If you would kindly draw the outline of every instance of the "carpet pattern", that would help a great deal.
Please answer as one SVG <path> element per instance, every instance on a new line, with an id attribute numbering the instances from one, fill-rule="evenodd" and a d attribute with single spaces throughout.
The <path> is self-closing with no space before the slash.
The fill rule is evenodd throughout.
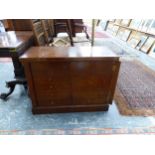
<path id="1" fill-rule="evenodd" d="M 149 128 L 91 128 L 81 129 L 83 128 L 77 129 L 49 129 L 31 130 L 22 130 L 4 131 L 0 131 L 0 135 L 109 135 L 132 134 L 149 134 L 154 135 L 155 133 L 155 127 L 151 127 Z"/>
<path id="2" fill-rule="evenodd" d="M 155 72 L 150 69 L 138 61 L 122 61 L 118 79 L 117 84 L 115 95 L 115 99 L 117 102 L 118 107 L 121 114 L 128 115 L 137 115 L 150 116 L 155 115 Z"/>
<path id="3" fill-rule="evenodd" d="M 104 31 L 99 31 L 95 30 L 95 32 L 94 37 L 97 38 L 110 38 L 109 34 L 108 36 Z M 90 37 L 91 37 L 92 33 L 92 27 L 88 26 L 87 27 L 87 31 Z"/>

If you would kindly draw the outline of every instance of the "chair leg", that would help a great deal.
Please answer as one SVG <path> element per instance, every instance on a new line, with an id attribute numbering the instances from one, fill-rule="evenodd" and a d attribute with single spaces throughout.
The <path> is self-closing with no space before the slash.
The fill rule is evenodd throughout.
<path id="1" fill-rule="evenodd" d="M 88 39 L 90 38 L 87 32 L 85 32 L 87 40 Z"/>
<path id="2" fill-rule="evenodd" d="M 72 47 L 73 45 L 74 47 L 73 41 L 73 39 L 72 36 L 73 38 L 72 33 L 72 29 L 71 24 L 69 20 L 67 20 L 67 29 L 70 41 Z"/>
<path id="3" fill-rule="evenodd" d="M 89 39 L 90 38 L 87 32 L 87 27 L 85 25 L 84 29 L 85 35 L 86 33 L 86 38 Z"/>

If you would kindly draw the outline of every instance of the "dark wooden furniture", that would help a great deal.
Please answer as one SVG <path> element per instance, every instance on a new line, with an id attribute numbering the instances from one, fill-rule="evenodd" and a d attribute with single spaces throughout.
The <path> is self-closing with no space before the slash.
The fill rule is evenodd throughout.
<path id="1" fill-rule="evenodd" d="M 46 39 L 45 30 L 44 32 L 43 26 L 41 20 L 35 21 L 31 20 L 31 24 L 35 39 L 36 44 L 38 45 L 36 46 L 44 46 L 48 45 L 47 41 L 48 42 Z"/>
<path id="2" fill-rule="evenodd" d="M 89 111 L 97 111 L 108 110 L 109 104 L 111 104 L 113 99 L 114 92 L 118 74 L 120 64 L 119 59 L 113 52 L 106 47 L 32 47 L 23 55 L 19 58 L 24 66 L 26 77 L 28 84 L 30 97 L 31 97 L 33 106 L 32 110 L 34 114 L 39 113 L 62 112 Z"/>
<path id="3" fill-rule="evenodd" d="M 32 29 L 30 19 L 9 19 L 7 20 L 8 26 L 8 30 L 19 31 L 32 31 Z"/>
<path id="4" fill-rule="evenodd" d="M 2 19 L 4 20 L 0 20 L 2 21 L 6 31 L 9 29 L 9 25 L 7 20 L 6 19 Z"/>
<path id="5" fill-rule="evenodd" d="M 62 32 L 66 32 L 68 34 L 70 41 L 71 46 L 73 46 L 73 40 L 72 36 L 73 38 L 72 31 L 72 27 L 71 20 L 67 19 L 55 19 L 53 20 L 54 26 L 54 36 L 56 37 L 58 33 Z"/>
<path id="6" fill-rule="evenodd" d="M 19 60 L 19 56 L 23 54 L 29 47 L 33 45 L 33 33 L 31 32 L 23 32 L 25 31 L 20 32 L 10 31 L 11 32 L 0 33 L 0 57 L 11 57 L 13 62 L 14 68 L 15 80 L 10 81 L 6 83 L 7 85 L 10 89 L 8 93 L 2 93 L 0 96 L 1 99 L 5 99 L 12 93 L 14 89 L 16 84 L 23 84 L 25 87 L 26 89 L 26 82 L 24 74 L 24 70 Z M 0 76 L 2 76 L 1 74 Z"/>
<path id="7" fill-rule="evenodd" d="M 54 35 L 54 20 L 52 19 L 48 19 L 48 21 L 52 34 L 53 37 Z"/>
<path id="8" fill-rule="evenodd" d="M 69 34 L 70 36 L 68 27 L 67 23 L 67 19 L 55 19 L 53 20 L 54 28 L 54 34 L 55 32 L 54 36 L 56 37 L 58 33 L 64 32 L 68 33 L 68 36 Z"/>
<path id="9" fill-rule="evenodd" d="M 86 24 L 85 26 L 82 19 L 54 19 L 54 25 L 55 33 L 55 37 L 58 33 L 63 32 L 65 32 L 69 34 L 67 35 L 72 35 L 70 36 L 75 37 L 77 32 L 78 33 L 84 32 L 86 34 L 86 38 L 89 39 L 89 36 L 87 32 L 87 29 Z"/>
<path id="10" fill-rule="evenodd" d="M 86 24 L 85 26 L 82 19 L 71 19 L 70 22 L 71 20 L 72 34 L 75 38 L 77 32 L 78 33 L 84 32 L 86 34 L 86 38 L 89 39 L 89 36 L 87 32 L 87 29 Z"/>
<path id="11" fill-rule="evenodd" d="M 53 40 L 53 35 L 54 35 L 52 31 L 52 27 L 51 27 L 48 19 L 42 19 L 41 21 L 45 35 L 46 40 L 47 44 L 50 44 Z"/>

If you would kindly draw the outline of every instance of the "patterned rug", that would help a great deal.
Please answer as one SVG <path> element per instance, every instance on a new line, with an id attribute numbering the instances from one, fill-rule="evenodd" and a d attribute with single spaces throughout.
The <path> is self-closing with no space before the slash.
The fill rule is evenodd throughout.
<path id="1" fill-rule="evenodd" d="M 95 38 L 110 38 L 109 34 L 108 36 L 104 31 L 99 31 L 95 30 L 95 35 L 94 33 Z M 87 26 L 87 31 L 90 37 L 91 37 L 92 33 L 92 27 Z"/>
<path id="2" fill-rule="evenodd" d="M 121 66 L 117 83 L 115 94 L 115 99 L 118 106 L 118 108 L 121 114 L 126 115 L 134 115 L 151 116 L 155 115 L 155 72 L 144 65 L 141 62 L 137 61 L 125 61 L 121 63 Z"/>
<path id="3" fill-rule="evenodd" d="M 4 131 L 0 131 L 0 135 L 108 135 L 125 134 L 153 134 L 154 136 L 155 132 L 155 127 L 151 127 L 147 128 L 113 128 L 115 129 L 109 128 L 94 128 L 74 129 L 50 129 L 26 130 L 20 130 Z"/>

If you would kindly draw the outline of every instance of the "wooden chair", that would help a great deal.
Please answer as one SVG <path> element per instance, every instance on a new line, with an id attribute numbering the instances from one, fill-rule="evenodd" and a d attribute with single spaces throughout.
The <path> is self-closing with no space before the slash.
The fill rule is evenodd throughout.
<path id="1" fill-rule="evenodd" d="M 46 46 L 47 44 L 44 30 L 43 29 L 41 21 L 39 20 L 35 21 L 37 20 L 33 21 L 35 20 L 31 20 L 32 28 L 35 38 L 36 42 L 38 46 Z"/>
<path id="2" fill-rule="evenodd" d="M 53 34 L 49 24 L 49 21 L 46 19 L 45 19 L 41 20 L 41 21 L 43 28 L 46 40 L 46 41 L 49 45 L 53 40 Z"/>
<path id="3" fill-rule="evenodd" d="M 71 46 L 73 46 L 72 32 L 70 20 L 66 19 L 54 19 L 54 36 L 56 37 L 58 33 L 65 32 L 68 34 L 70 41 Z"/>
<path id="4" fill-rule="evenodd" d="M 65 32 L 69 34 L 69 28 L 68 30 L 67 20 L 65 19 L 54 19 L 54 36 L 56 37 L 58 33 Z"/>
<path id="5" fill-rule="evenodd" d="M 78 33 L 84 32 L 86 34 L 86 38 L 89 39 L 89 36 L 87 32 L 87 29 L 86 24 L 85 26 L 82 19 L 56 19 L 55 18 L 54 23 L 55 36 L 57 36 L 57 34 L 61 32 L 65 32 L 68 33 L 68 34 L 70 38 L 71 43 L 73 46 L 73 38 L 71 37 L 75 37 L 77 32 Z M 86 41 L 85 39 L 84 43 Z"/>
<path id="6" fill-rule="evenodd" d="M 48 19 L 48 21 L 50 29 L 51 32 L 53 37 L 54 37 L 54 20 L 52 19 Z"/>
<path id="7" fill-rule="evenodd" d="M 86 34 L 86 38 L 89 39 L 89 36 L 87 32 L 87 29 L 86 24 L 85 26 L 82 19 L 71 19 L 72 34 L 75 38 L 76 34 L 77 33 L 84 32 Z"/>

